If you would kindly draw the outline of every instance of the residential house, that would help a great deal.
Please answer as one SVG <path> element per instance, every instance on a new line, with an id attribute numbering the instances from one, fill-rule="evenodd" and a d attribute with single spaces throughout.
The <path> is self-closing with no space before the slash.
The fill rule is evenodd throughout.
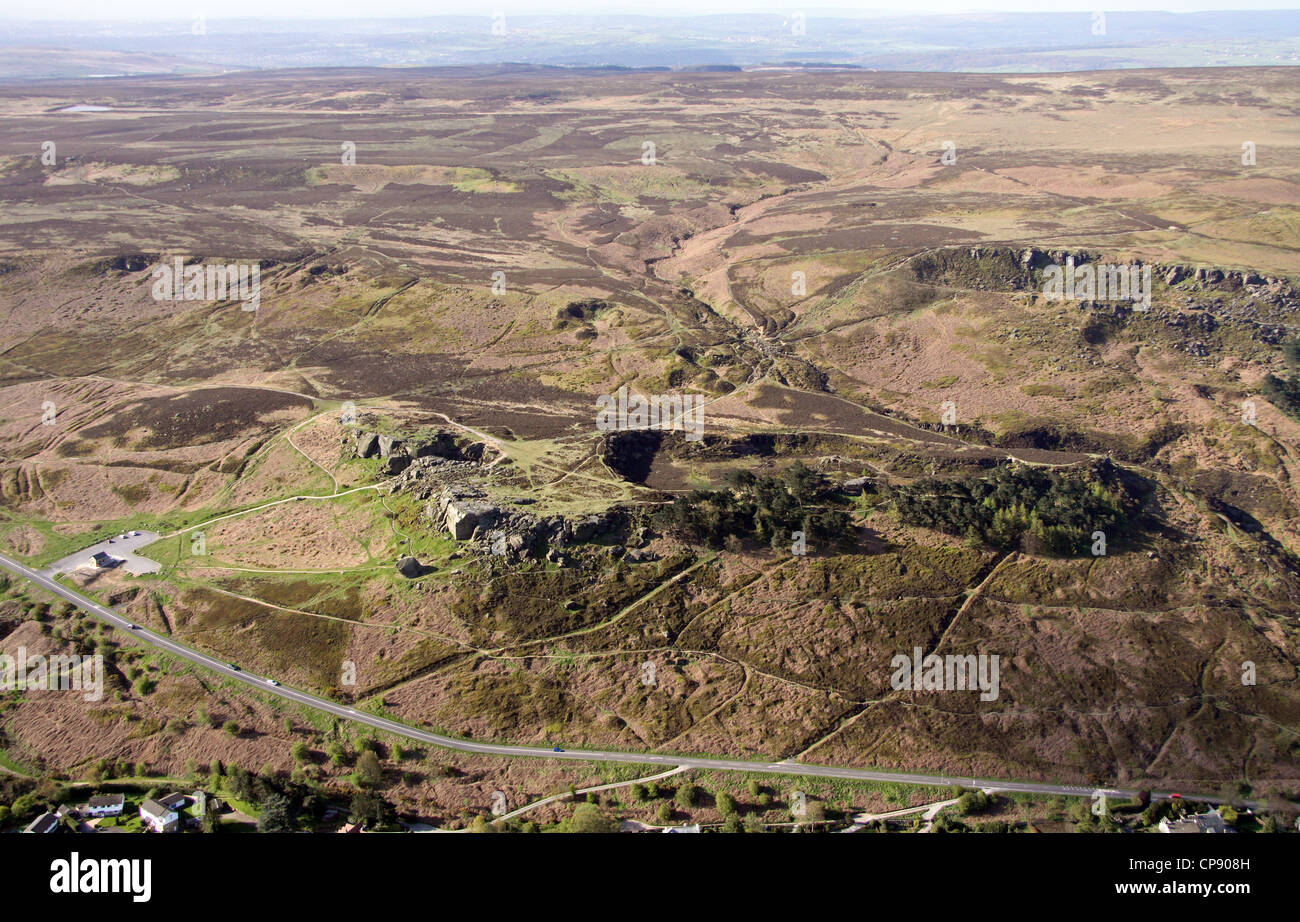
<path id="1" fill-rule="evenodd" d="M 158 799 L 158 802 L 167 808 L 178 812 L 186 806 L 188 802 L 187 794 L 176 792 Z"/>
<path id="2" fill-rule="evenodd" d="M 1217 833 L 1222 834 L 1230 831 L 1218 810 L 1216 809 L 1206 813 L 1175 819 L 1163 818 L 1158 825 L 1160 832 L 1165 833 Z"/>
<path id="3" fill-rule="evenodd" d="M 147 799 L 141 805 L 139 812 L 141 819 L 156 832 L 162 833 L 176 831 L 179 826 L 179 816 L 176 810 L 168 807 L 154 799 Z"/>
<path id="4" fill-rule="evenodd" d="M 52 812 L 45 812 L 33 820 L 22 832 L 27 833 L 46 834 L 55 832 L 59 828 L 60 819 L 58 815 Z"/>
<path id="5" fill-rule="evenodd" d="M 81 812 L 88 817 L 115 816 L 122 814 L 125 800 L 123 794 L 109 794 L 107 795 L 99 795 L 91 797 Z"/>

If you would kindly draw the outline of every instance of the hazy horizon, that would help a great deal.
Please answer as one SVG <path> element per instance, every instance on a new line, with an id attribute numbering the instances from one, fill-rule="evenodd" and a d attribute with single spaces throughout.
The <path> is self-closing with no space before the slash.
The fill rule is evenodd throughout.
<path id="1" fill-rule="evenodd" d="M 508 16 L 595 16 L 603 18 L 638 16 L 657 18 L 699 18 L 716 15 L 802 15 L 835 18 L 904 18 L 1012 13 L 1230 13 L 1293 10 L 1300 8 L 1293 0 L 1252 0 L 1249 6 L 1226 4 L 1221 0 L 1182 0 L 1154 5 L 1147 0 L 1123 0 L 1100 5 L 1070 0 L 1025 0 L 987 4 L 956 0 L 919 0 L 904 11 L 886 0 L 868 0 L 854 5 L 802 4 L 795 2 L 755 2 L 751 0 L 710 0 L 704 4 L 680 0 L 635 0 L 613 8 L 601 0 L 572 0 L 529 2 L 494 2 L 481 13 L 466 13 L 463 5 L 445 0 L 380 0 L 367 4 L 364 13 L 348 0 L 230 0 L 215 10 L 202 5 L 178 16 L 176 4 L 157 0 L 117 0 L 111 5 L 64 0 L 53 0 L 34 10 L 9 3 L 0 6 L 0 21 L 64 23 L 81 22 L 130 22 L 181 23 L 201 14 L 209 22 L 248 20 L 305 22 L 336 19 L 365 20 L 420 20 L 444 17 L 489 19 L 498 11 Z"/>

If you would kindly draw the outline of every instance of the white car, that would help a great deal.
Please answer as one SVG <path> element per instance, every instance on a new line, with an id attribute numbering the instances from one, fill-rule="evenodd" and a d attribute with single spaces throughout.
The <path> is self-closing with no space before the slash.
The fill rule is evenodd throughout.
<path id="1" fill-rule="evenodd" d="M 272 679 L 268 679 L 268 682 L 270 685 L 278 687 L 281 684 L 276 680 Z"/>

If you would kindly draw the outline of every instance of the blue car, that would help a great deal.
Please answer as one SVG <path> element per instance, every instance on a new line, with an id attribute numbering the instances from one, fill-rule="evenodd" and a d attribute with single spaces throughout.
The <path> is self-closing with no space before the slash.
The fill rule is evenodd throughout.
<path id="1" fill-rule="evenodd" d="M 554 747 L 553 747 L 552 751 L 555 752 L 562 752 L 565 750 L 564 749 L 558 746 Z"/>

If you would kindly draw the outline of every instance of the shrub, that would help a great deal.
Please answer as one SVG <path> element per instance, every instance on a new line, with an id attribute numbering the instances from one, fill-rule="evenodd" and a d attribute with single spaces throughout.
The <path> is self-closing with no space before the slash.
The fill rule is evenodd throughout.
<path id="1" fill-rule="evenodd" d="M 596 805 L 589 803 L 584 803 L 577 806 L 567 823 L 566 831 L 574 833 L 611 833 L 618 831 L 618 821 L 604 815 Z"/>

